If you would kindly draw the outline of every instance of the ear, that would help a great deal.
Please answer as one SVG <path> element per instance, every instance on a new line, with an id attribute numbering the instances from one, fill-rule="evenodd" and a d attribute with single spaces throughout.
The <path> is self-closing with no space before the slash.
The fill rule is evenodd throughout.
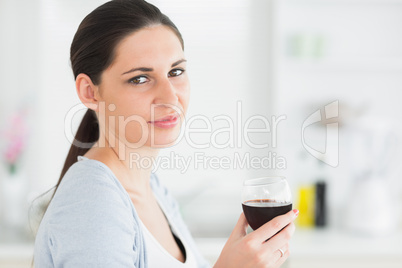
<path id="1" fill-rule="evenodd" d="M 77 93 L 79 98 L 84 105 L 90 109 L 97 111 L 98 107 L 99 101 L 97 97 L 99 88 L 93 84 L 91 78 L 87 75 L 83 73 L 80 73 L 77 77 L 75 82 L 76 86 Z"/>

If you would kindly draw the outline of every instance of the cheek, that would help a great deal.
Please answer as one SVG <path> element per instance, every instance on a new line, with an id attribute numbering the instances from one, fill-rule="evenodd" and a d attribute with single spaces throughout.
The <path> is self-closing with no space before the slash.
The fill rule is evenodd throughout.
<path id="1" fill-rule="evenodd" d="M 151 100 L 146 96 L 142 96 L 126 94 L 122 94 L 117 97 L 115 95 L 104 104 L 105 109 L 105 113 L 104 113 L 106 125 L 106 129 L 121 139 L 134 143 L 140 141 L 143 135 L 147 136 L 148 126 L 148 122 L 150 115 L 150 109 L 149 109 Z"/>
<path id="2" fill-rule="evenodd" d="M 135 116 L 141 116 L 146 120 L 149 118 L 150 110 L 149 108 L 152 101 L 151 97 L 144 94 L 121 94 L 121 95 L 113 99 L 111 103 L 114 103 L 116 108 L 115 109 L 114 114 L 120 115 L 126 117 L 124 118 Z"/>
<path id="3" fill-rule="evenodd" d="M 136 144 L 141 146 L 145 144 L 147 142 L 149 134 L 149 127 L 147 123 L 142 117 L 132 116 L 131 117 L 127 119 L 120 129 L 119 133 L 120 139 L 121 140 L 126 141 L 130 143 L 135 145 Z"/>

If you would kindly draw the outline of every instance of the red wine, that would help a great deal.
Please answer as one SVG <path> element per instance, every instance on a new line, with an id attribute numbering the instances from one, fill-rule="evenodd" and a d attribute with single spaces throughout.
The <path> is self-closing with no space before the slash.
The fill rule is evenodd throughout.
<path id="1" fill-rule="evenodd" d="M 274 200 L 268 199 L 259 199 L 255 200 L 250 200 L 243 203 L 242 205 L 245 216 L 251 228 L 255 230 L 267 222 L 271 220 L 277 216 L 285 214 L 291 210 L 292 210 L 292 203 L 288 203 L 278 202 Z"/>

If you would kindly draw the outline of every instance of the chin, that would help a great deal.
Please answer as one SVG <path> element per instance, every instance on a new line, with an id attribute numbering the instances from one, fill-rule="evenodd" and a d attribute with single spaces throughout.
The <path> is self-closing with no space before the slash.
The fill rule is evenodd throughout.
<path id="1" fill-rule="evenodd" d="M 154 135 L 149 135 L 147 143 L 150 147 L 157 148 L 167 148 L 172 146 L 179 142 L 181 142 L 179 141 L 185 137 L 180 133 L 181 128 L 179 127 L 181 126 L 177 126 L 171 129 L 161 129 L 155 130 Z"/>
<path id="2" fill-rule="evenodd" d="M 157 139 L 156 137 L 152 143 L 149 139 L 149 142 L 146 144 L 153 148 L 167 148 L 172 146 L 179 142 L 178 136 L 170 137 L 170 138 L 165 136 L 161 139 Z"/>
<path id="3" fill-rule="evenodd" d="M 152 142 L 151 138 L 150 136 L 147 143 L 152 147 L 155 148 L 167 148 L 172 146 L 179 142 L 183 137 L 182 135 L 180 138 L 180 131 L 173 131 L 169 133 L 156 133 Z"/>

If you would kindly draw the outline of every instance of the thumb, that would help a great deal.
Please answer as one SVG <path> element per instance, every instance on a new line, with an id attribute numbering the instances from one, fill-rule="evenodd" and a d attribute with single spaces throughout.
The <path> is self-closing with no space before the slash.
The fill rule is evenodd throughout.
<path id="1" fill-rule="evenodd" d="M 230 236 L 231 239 L 236 239 L 234 240 L 244 237 L 247 233 L 247 231 L 248 223 L 243 212 L 242 212 L 237 223 L 232 232 Z"/>

